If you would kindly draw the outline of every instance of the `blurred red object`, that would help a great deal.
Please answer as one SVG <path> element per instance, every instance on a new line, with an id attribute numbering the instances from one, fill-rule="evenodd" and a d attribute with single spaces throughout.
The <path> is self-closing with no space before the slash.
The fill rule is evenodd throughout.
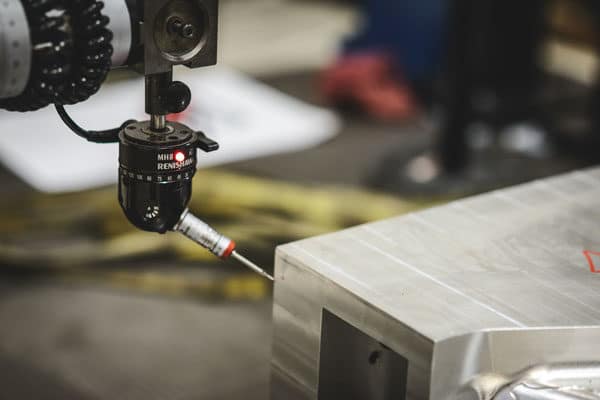
<path id="1" fill-rule="evenodd" d="M 347 55 L 342 57 L 322 73 L 320 79 L 320 90 L 326 102 L 332 105 L 355 105 L 371 117 L 379 120 L 392 121 L 405 120 L 415 117 L 418 113 L 417 103 L 409 86 L 403 79 L 398 67 L 390 57 L 382 53 L 363 53 Z"/>

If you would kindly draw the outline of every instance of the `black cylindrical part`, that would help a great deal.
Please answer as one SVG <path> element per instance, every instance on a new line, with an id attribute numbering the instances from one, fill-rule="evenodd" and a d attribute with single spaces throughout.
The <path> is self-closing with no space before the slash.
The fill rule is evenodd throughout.
<path id="1" fill-rule="evenodd" d="M 150 129 L 149 122 L 138 122 L 128 126 L 120 132 L 119 179 L 119 201 L 124 212 L 132 224 L 145 231 L 164 233 L 172 229 L 189 203 L 192 189 L 192 179 L 196 170 L 198 138 L 197 134 L 184 125 L 172 122 L 168 124 L 166 132 L 158 133 Z"/>

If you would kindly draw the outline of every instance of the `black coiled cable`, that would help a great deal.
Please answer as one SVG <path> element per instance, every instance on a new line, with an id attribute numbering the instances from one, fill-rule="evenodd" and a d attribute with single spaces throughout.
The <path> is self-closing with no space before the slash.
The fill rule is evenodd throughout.
<path id="1" fill-rule="evenodd" d="M 89 131 L 82 128 L 71 119 L 64 108 L 64 105 L 72 105 L 86 100 L 97 92 L 104 81 L 111 67 L 111 58 L 113 50 L 111 43 L 113 36 L 111 31 L 106 28 L 110 20 L 101 12 L 104 6 L 103 2 L 95 0 L 22 0 L 26 12 L 31 34 L 33 54 L 29 81 L 24 91 L 18 96 L 0 101 L 0 107 L 12 111 L 33 111 L 54 104 L 61 119 L 76 134 L 90 141 L 98 143 L 108 143 L 117 142 L 119 130 L 135 120 L 127 121 L 119 127 L 102 131 Z"/>
<path id="2" fill-rule="evenodd" d="M 56 92 L 54 104 L 64 105 L 73 104 L 84 101 L 97 92 L 104 81 L 110 69 L 113 50 L 111 43 L 113 37 L 112 32 L 107 29 L 109 19 L 101 13 L 104 3 L 94 0 L 70 0 L 69 12 L 71 17 L 70 23 L 74 40 L 73 45 L 73 55 L 71 59 L 71 69 L 68 80 L 61 85 Z"/>
<path id="3" fill-rule="evenodd" d="M 65 39 L 66 33 L 60 29 L 66 24 L 63 15 L 47 16 L 49 12 L 61 6 L 61 0 L 21 0 L 26 13 L 32 42 L 32 64 L 30 70 L 29 80 L 23 92 L 18 96 L 0 101 L 0 107 L 12 111 L 33 111 L 47 106 L 51 100 L 47 94 L 49 83 L 46 74 L 51 70 L 58 76 L 64 77 L 66 71 L 65 66 L 68 61 L 65 55 L 67 43 Z"/>
<path id="4" fill-rule="evenodd" d="M 22 0 L 30 28 L 33 52 L 29 82 L 21 95 L 0 101 L 0 107 L 12 111 L 34 111 L 50 104 L 63 105 L 75 104 L 84 101 L 97 92 L 104 81 L 111 67 L 112 45 L 112 33 L 106 28 L 110 19 L 101 13 L 105 3 L 95 0 Z"/>

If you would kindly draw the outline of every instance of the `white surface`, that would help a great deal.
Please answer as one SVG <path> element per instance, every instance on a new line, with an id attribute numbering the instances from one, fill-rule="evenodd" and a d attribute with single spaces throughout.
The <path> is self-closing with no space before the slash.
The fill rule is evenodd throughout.
<path id="1" fill-rule="evenodd" d="M 201 130 L 222 145 L 220 150 L 210 154 L 199 152 L 199 166 L 204 167 L 266 155 L 308 148 L 335 136 L 339 129 L 339 120 L 333 113 L 301 102 L 231 70 L 221 67 L 208 69 L 192 74 L 185 74 L 185 81 L 192 89 L 193 101 L 181 121 L 196 129 Z M 0 161 L 39 191 L 58 192 L 82 190 L 117 182 L 118 144 L 91 144 L 69 131 L 60 120 L 53 107 L 33 113 L 16 113 L 0 112 Z M 143 79 L 108 85 L 96 96 L 82 104 L 67 109 L 75 120 L 87 129 L 102 129 L 114 127 L 131 118 L 147 119 L 144 113 Z"/>
<path id="2" fill-rule="evenodd" d="M 264 75 L 320 68 L 333 61 L 338 53 L 342 40 L 350 35 L 357 29 L 358 17 L 356 7 L 349 4 L 325 1 L 271 0 L 221 0 L 219 34 L 219 63 L 232 66 L 241 71 L 255 75 Z"/>

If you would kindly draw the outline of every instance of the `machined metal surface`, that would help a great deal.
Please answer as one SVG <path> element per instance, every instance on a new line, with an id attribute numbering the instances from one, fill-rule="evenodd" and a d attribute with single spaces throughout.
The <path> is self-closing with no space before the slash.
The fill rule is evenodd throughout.
<path id="1" fill-rule="evenodd" d="M 324 368 L 320 358 L 327 350 L 321 342 L 324 310 L 333 314 L 408 361 L 406 392 L 407 398 L 442 400 L 455 398 L 464 386 L 478 376 L 493 374 L 508 376 L 538 364 L 600 361 L 600 275 L 596 271 L 594 251 L 600 251 L 600 169 L 592 169 L 544 180 L 459 201 L 418 213 L 375 223 L 278 247 L 276 255 L 274 321 L 275 326 L 272 362 L 272 393 L 274 399 L 318 399 L 320 381 L 337 371 Z"/>
<path id="2" fill-rule="evenodd" d="M 151 121 L 150 125 L 152 130 L 161 131 L 165 129 L 166 129 L 166 116 L 162 115 L 151 115 Z"/>
<path id="3" fill-rule="evenodd" d="M 506 376 L 495 373 L 490 373 L 479 375 L 463 387 L 455 398 L 462 400 L 600 400 L 600 362 L 595 362 L 566 362 L 554 364 L 540 364 L 510 376 Z"/>
<path id="4" fill-rule="evenodd" d="M 572 362 L 547 365 L 539 365 L 521 372 L 512 377 L 504 377 L 497 379 L 498 375 L 485 375 L 479 376 L 466 386 L 459 396 L 460 400 L 482 400 L 487 399 L 502 400 L 600 400 L 600 362 Z"/>
<path id="5" fill-rule="evenodd" d="M 20 0 L 3 0 L 0 4 L 0 99 L 13 97 L 19 95 L 27 85 L 31 66 L 31 43 L 26 15 Z"/>

